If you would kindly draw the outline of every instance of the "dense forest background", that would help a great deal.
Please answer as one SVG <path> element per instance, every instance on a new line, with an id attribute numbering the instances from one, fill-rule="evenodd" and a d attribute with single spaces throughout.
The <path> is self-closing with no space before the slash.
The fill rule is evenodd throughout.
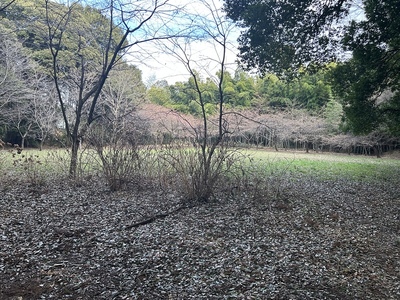
<path id="1" fill-rule="evenodd" d="M 333 151 L 379 155 L 383 152 L 398 148 L 399 136 L 395 120 L 390 124 L 373 120 L 354 126 L 354 113 L 349 107 L 343 86 L 343 65 L 328 62 L 312 68 L 299 67 L 289 75 L 264 72 L 253 76 L 240 66 L 234 73 L 225 72 L 222 89 L 224 94 L 226 114 L 230 125 L 230 141 L 240 145 L 254 145 L 268 147 L 323 151 Z M 62 107 L 57 99 L 60 89 L 55 89 L 52 68 L 52 54 L 49 48 L 49 27 L 46 23 L 46 12 L 41 1 L 35 0 L 15 1 L 10 7 L 0 10 L 0 137 L 6 144 L 33 147 L 68 145 L 62 114 L 71 119 L 77 108 L 73 101 L 74 80 L 79 80 L 75 69 L 81 62 L 76 59 L 76 53 L 82 51 L 86 58 L 85 65 L 98 65 L 102 59 L 98 54 L 102 47 L 101 33 L 108 32 L 107 23 L 100 11 L 87 5 L 81 5 L 71 20 L 72 28 L 61 48 L 59 56 L 62 63 L 56 67 L 62 69 L 67 83 L 61 90 L 66 100 Z M 205 109 L 210 118 L 218 114 L 219 87 L 212 79 L 200 74 L 197 87 L 193 78 L 172 84 L 166 81 L 144 82 L 139 67 L 128 64 L 122 55 L 109 75 L 104 88 L 101 92 L 99 104 L 96 108 L 97 115 L 104 115 L 131 120 L 133 125 L 129 127 L 139 143 L 166 143 L 181 122 L 176 117 L 193 118 L 194 122 L 202 113 L 197 91 L 200 86 L 205 105 Z M 378 101 L 383 104 L 393 91 L 388 89 L 379 95 Z M 52 3 L 60 12 L 66 10 L 62 4 Z M 123 35 L 122 31 L 114 31 L 115 36 Z M 112 113 L 118 106 L 119 116 Z M 82 106 L 83 113 L 90 108 Z M 161 113 L 164 117 L 153 117 Z M 183 133 L 180 138 L 188 138 Z"/>

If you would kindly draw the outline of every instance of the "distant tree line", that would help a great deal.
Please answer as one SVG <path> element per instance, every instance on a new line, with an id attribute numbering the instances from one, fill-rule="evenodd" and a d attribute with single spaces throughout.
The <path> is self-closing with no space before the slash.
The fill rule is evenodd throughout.
<path id="1" fill-rule="evenodd" d="M 262 77 L 252 76 L 240 68 L 233 74 L 225 72 L 223 87 L 223 91 L 226 97 L 226 107 L 230 108 L 243 109 L 252 108 L 264 111 L 272 110 L 301 109 L 305 109 L 311 114 L 319 114 L 333 99 L 332 90 L 328 80 L 330 69 L 324 69 L 315 73 L 302 72 L 298 77 L 290 80 L 282 80 L 276 75 L 272 74 L 268 74 Z M 169 107 L 177 110 L 181 112 L 195 115 L 199 114 L 199 107 L 195 106 L 197 96 L 194 92 L 193 83 L 193 79 L 184 82 L 180 82 L 170 85 L 165 81 L 161 81 L 157 82 L 150 87 L 147 93 L 150 100 L 154 103 Z M 210 114 L 214 113 L 217 96 L 217 85 L 209 78 L 203 78 L 201 81 L 201 87 L 206 97 L 207 109 Z"/>

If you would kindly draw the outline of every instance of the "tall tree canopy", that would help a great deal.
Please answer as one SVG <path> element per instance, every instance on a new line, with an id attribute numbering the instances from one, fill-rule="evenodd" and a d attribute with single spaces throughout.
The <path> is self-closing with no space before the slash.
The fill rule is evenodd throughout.
<path id="1" fill-rule="evenodd" d="M 396 134 L 400 134 L 399 100 L 400 58 L 400 20 L 398 16 L 400 5 L 400 0 L 336 0 L 332 1 L 302 0 L 267 1 L 263 0 L 225 0 L 225 9 L 229 17 L 242 26 L 243 30 L 239 39 L 240 57 L 243 63 L 249 68 L 256 68 L 262 73 L 269 71 L 280 73 L 292 69 L 296 69 L 305 64 L 325 63 L 329 61 L 340 62 L 333 77 L 338 88 L 339 95 L 344 99 L 345 108 L 351 129 L 357 133 L 365 133 L 376 129 L 378 125 Z M 356 12 L 356 8 L 361 9 L 361 14 Z"/>
<path id="2" fill-rule="evenodd" d="M 366 133 L 380 127 L 400 137 L 400 93 L 399 89 L 400 71 L 400 20 L 397 16 L 400 12 L 400 0 L 369 0 L 364 2 L 365 8 L 365 20 L 351 22 L 342 41 L 345 50 L 352 51 L 352 58 L 338 66 L 333 73 L 336 90 L 344 101 L 346 113 L 353 131 L 357 133 Z"/>
<path id="3" fill-rule="evenodd" d="M 225 9 L 229 17 L 235 21 L 244 28 L 239 39 L 240 58 L 250 68 L 258 68 L 262 73 L 274 71 L 278 72 L 293 67 L 297 68 L 305 62 L 316 61 L 322 62 L 330 60 L 339 54 L 333 50 L 338 41 L 337 37 L 342 30 L 337 21 L 346 17 L 349 13 L 350 5 L 348 0 L 323 1 L 315 0 L 286 0 L 282 1 L 248 0 L 225 0 Z"/>

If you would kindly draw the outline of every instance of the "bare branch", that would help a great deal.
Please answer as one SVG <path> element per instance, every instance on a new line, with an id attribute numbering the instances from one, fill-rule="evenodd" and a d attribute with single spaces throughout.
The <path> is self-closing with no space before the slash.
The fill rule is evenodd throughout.
<path id="1" fill-rule="evenodd" d="M 16 0 L 11 0 L 5 3 L 0 5 L 0 12 L 4 11 L 5 10 L 13 4 Z"/>

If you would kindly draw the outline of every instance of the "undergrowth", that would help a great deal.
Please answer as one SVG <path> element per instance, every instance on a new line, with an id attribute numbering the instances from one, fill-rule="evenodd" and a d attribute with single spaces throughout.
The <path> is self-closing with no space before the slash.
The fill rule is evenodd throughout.
<path id="1" fill-rule="evenodd" d="M 285 154 L 262 151 L 238 151 L 234 149 L 227 149 L 221 152 L 222 157 L 216 157 L 216 163 L 223 163 L 222 167 L 216 167 L 209 176 L 215 176 L 215 180 L 211 179 L 212 186 L 205 186 L 212 189 L 212 193 L 237 196 L 244 193 L 257 201 L 268 201 L 272 199 L 280 199 L 291 182 L 303 177 L 309 180 L 347 180 L 363 182 L 397 182 L 400 175 L 400 160 L 392 159 L 380 159 L 368 157 L 340 156 L 327 154 L 321 155 L 305 155 Z M 161 151 L 151 147 L 136 149 L 131 158 L 125 150 L 120 150 L 119 161 L 114 161 L 115 155 L 110 157 L 108 167 L 114 170 L 106 173 L 96 152 L 90 149 L 84 149 L 80 152 L 77 176 L 74 183 L 82 183 L 93 177 L 107 179 L 112 191 L 122 187 L 118 185 L 126 182 L 125 189 L 133 185 L 146 187 L 155 186 L 165 191 L 176 191 L 186 198 L 194 197 L 192 193 L 197 190 L 203 188 L 199 183 L 201 166 L 197 157 L 199 153 L 193 149 L 187 148 L 165 148 Z M 69 151 L 64 149 L 50 149 L 42 151 L 30 150 L 24 150 L 21 154 L 14 150 L 0 150 L 0 180 L 3 186 L 20 182 L 25 182 L 32 186 L 38 186 L 68 177 Z M 116 168 L 113 163 L 125 166 L 129 169 Z M 111 186 L 115 178 L 117 186 Z M 119 178 L 109 177 L 116 174 Z M 125 174 L 126 169 L 130 172 Z"/>

